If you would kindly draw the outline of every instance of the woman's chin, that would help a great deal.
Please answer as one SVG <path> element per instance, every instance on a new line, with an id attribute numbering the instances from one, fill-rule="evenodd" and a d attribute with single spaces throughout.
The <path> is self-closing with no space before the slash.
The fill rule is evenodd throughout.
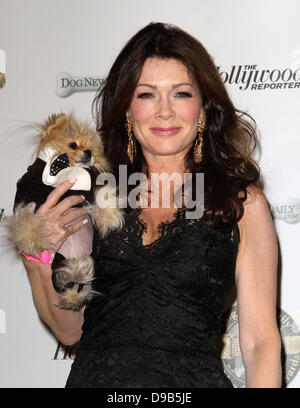
<path id="1" fill-rule="evenodd" d="M 146 155 L 149 154 L 152 156 L 159 157 L 176 157 L 182 155 L 184 155 L 187 150 L 187 148 L 178 147 L 178 148 L 171 147 L 163 148 L 159 147 L 161 148 L 152 149 L 147 151 Z M 189 146 L 188 149 L 190 148 Z"/>

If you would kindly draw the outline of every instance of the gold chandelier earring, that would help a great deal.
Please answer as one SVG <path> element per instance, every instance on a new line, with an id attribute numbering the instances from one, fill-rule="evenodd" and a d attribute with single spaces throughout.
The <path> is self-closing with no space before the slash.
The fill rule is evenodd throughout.
<path id="1" fill-rule="evenodd" d="M 205 120 L 203 119 L 201 119 L 198 124 L 198 132 L 194 145 L 193 154 L 194 158 L 194 162 L 198 164 L 202 161 L 202 151 L 203 137 L 202 137 L 205 127 Z"/>
<path id="2" fill-rule="evenodd" d="M 132 132 L 132 128 L 130 120 L 128 116 L 126 118 L 126 125 L 128 137 L 128 143 L 127 152 L 130 162 L 133 163 L 134 147 L 133 136 Z"/>

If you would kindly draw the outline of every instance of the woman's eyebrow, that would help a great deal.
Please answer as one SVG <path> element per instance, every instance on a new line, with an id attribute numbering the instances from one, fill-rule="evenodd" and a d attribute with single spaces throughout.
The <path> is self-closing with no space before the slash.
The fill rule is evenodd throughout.
<path id="1" fill-rule="evenodd" d="M 177 83 L 179 84 L 174 84 L 172 87 L 173 89 L 181 86 L 188 86 L 193 87 L 195 86 L 191 83 Z M 155 85 L 145 83 L 141 83 L 136 86 L 138 87 L 145 86 L 149 87 L 153 89 L 157 89 L 157 86 Z"/>
<path id="2" fill-rule="evenodd" d="M 145 83 L 141 83 L 137 85 L 137 87 L 144 86 L 146 86 L 154 89 L 158 88 L 154 85 Z"/>
<path id="3" fill-rule="evenodd" d="M 173 89 L 181 86 L 188 86 L 193 87 L 195 86 L 191 83 L 180 83 L 173 85 Z"/>

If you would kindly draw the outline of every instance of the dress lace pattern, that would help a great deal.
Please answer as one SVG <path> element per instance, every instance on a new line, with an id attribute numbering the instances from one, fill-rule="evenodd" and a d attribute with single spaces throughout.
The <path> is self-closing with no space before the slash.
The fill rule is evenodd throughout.
<path id="1" fill-rule="evenodd" d="M 227 295 L 234 284 L 234 275 L 237 251 L 240 238 L 237 223 L 230 232 L 216 231 L 202 221 L 186 218 L 183 210 L 178 210 L 173 221 L 162 222 L 159 227 L 159 237 L 150 245 L 143 245 L 143 234 L 147 226 L 140 218 L 140 210 L 134 210 L 126 216 L 125 228 L 117 232 L 112 232 L 102 241 L 95 233 L 94 248 L 94 255 L 97 277 L 94 283 L 94 289 L 100 293 L 91 302 L 85 310 L 85 319 L 80 347 L 73 363 L 66 387 L 120 387 L 124 388 L 175 387 L 197 388 L 202 387 L 227 388 L 233 386 L 224 373 L 218 345 L 220 333 L 221 312 Z"/>

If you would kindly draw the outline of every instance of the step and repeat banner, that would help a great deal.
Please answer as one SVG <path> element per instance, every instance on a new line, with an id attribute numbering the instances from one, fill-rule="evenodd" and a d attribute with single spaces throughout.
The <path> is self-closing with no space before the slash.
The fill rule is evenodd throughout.
<path id="1" fill-rule="evenodd" d="M 299 0 L 287 0 L 283 3 L 278 0 L 188 0 L 184 2 L 176 0 L 142 2 L 138 0 L 64 0 L 0 0 L 0 218 L 11 214 L 17 180 L 32 162 L 34 149 L 37 143 L 36 134 L 23 127 L 33 122 L 41 122 L 54 112 L 74 112 L 78 119 L 92 120 L 91 105 L 96 91 L 101 84 L 120 49 L 133 34 L 151 21 L 175 24 L 199 39 L 211 54 L 236 107 L 250 113 L 256 121 L 259 135 L 259 146 L 255 156 L 262 170 L 265 194 L 269 202 L 277 232 L 279 249 L 278 282 L 278 319 L 283 345 L 283 369 L 286 386 L 297 389 L 300 385 L 300 258 L 299 254 L 300 218 L 300 29 L 299 21 L 300 5 Z M 0 387 L 64 387 L 77 347 L 66 347 L 58 342 L 39 318 L 33 304 L 30 286 L 24 269 L 7 237 L 4 227 L 0 224 Z M 225 372 L 236 387 L 245 387 L 245 373 L 239 345 L 238 315 L 235 304 L 224 313 L 224 345 L 222 356 Z"/>

